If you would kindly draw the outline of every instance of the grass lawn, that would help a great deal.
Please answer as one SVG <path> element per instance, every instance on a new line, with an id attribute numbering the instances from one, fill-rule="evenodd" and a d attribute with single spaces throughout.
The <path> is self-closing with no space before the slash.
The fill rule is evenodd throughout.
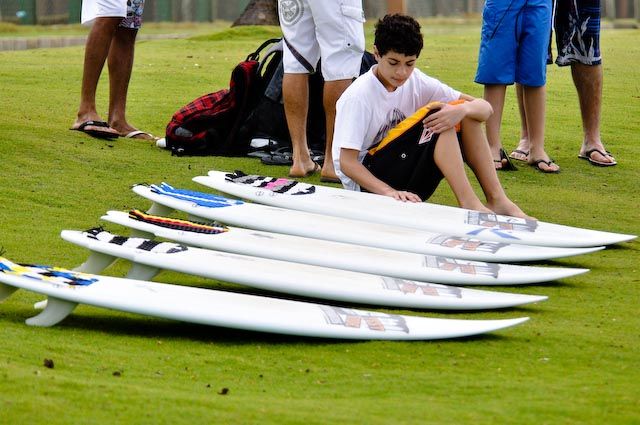
<path id="1" fill-rule="evenodd" d="M 315 423 L 592 424 L 640 424 L 639 286 L 640 242 L 633 241 L 597 253 L 548 263 L 562 266 L 591 268 L 591 273 L 548 284 L 496 290 L 549 295 L 548 302 L 502 311 L 459 313 L 387 310 L 406 314 L 456 318 L 509 318 L 529 315 L 532 320 L 518 327 L 475 338 L 430 342 L 347 342 L 268 335 L 187 324 L 82 306 L 55 328 L 31 328 L 23 321 L 34 314 L 32 305 L 43 297 L 20 290 L 0 306 L 0 423 L 275 423 Z M 9 260 L 73 267 L 85 260 L 87 253 L 59 238 L 62 229 L 84 229 L 100 224 L 99 217 L 109 209 L 148 208 L 149 203 L 130 192 L 131 184 L 168 182 L 177 187 L 204 190 L 190 179 L 214 168 L 286 176 L 286 167 L 268 167 L 251 158 L 175 157 L 139 140 L 100 141 L 68 130 L 77 109 L 84 48 L 0 52 L 0 244 Z M 528 213 L 548 222 L 640 235 L 638 191 L 640 180 L 640 62 L 640 30 L 605 30 L 602 36 L 605 80 L 602 136 L 620 164 L 613 168 L 596 168 L 577 158 L 581 137 L 580 115 L 569 69 L 548 68 L 547 150 L 562 168 L 560 175 L 544 175 L 527 166 L 499 175 L 510 196 Z M 246 28 L 227 30 L 214 26 L 196 31 L 196 38 L 139 42 L 129 96 L 129 119 L 142 129 L 161 135 L 173 112 L 199 95 L 227 87 L 231 68 L 268 37 L 280 34 L 278 28 Z M 472 95 L 482 96 L 482 88 L 473 83 L 479 39 L 478 24 L 425 23 L 425 50 L 419 61 L 419 68 Z M 519 128 L 514 89 L 508 91 L 502 138 L 507 150 L 516 146 Z M 258 293 L 239 286 L 164 271 L 157 281 Z M 455 204 L 449 189 L 443 183 L 432 200 L 437 203 Z M 107 78 L 99 85 L 99 111 L 107 111 Z M 128 266 L 120 261 L 105 273 L 122 277 Z M 126 234 L 126 230 L 109 224 L 109 230 Z M 44 367 L 44 359 L 53 359 L 54 368 Z M 367 27 L 369 47 L 373 28 Z"/>

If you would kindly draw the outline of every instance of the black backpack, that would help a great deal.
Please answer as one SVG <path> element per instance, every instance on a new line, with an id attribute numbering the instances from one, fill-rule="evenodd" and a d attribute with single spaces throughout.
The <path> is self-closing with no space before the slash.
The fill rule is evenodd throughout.
<path id="1" fill-rule="evenodd" d="M 280 39 L 270 39 L 265 42 L 242 62 L 236 66 L 232 72 L 229 89 L 225 89 L 199 97 L 183 107 L 175 113 L 166 128 L 166 147 L 171 150 L 173 155 L 211 155 L 240 156 L 247 154 L 249 141 L 244 138 L 239 140 L 237 136 L 242 124 L 255 107 L 281 60 L 277 57 L 267 61 L 259 62 L 260 52 L 269 45 L 277 43 Z"/>

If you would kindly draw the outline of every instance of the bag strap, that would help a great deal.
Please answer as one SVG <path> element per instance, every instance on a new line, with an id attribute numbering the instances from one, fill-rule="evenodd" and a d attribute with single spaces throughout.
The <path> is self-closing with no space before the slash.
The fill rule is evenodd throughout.
<path id="1" fill-rule="evenodd" d="M 283 37 L 283 39 L 290 51 L 293 55 L 304 68 L 310 73 L 314 73 L 315 69 L 313 65 L 308 62 L 288 41 L 287 39 Z"/>
<path id="2" fill-rule="evenodd" d="M 269 45 L 280 41 L 280 38 L 273 38 L 267 40 L 260 45 L 254 52 L 249 54 L 246 59 L 247 61 L 250 60 L 258 60 L 260 52 Z"/>

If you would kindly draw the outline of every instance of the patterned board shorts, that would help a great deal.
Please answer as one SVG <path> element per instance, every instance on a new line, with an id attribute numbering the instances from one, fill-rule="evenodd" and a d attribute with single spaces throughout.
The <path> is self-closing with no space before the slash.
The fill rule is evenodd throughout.
<path id="1" fill-rule="evenodd" d="M 555 14 L 554 23 L 557 51 L 557 56 L 555 63 L 560 66 L 566 66 L 572 63 L 581 63 L 587 65 L 601 65 L 601 56 L 599 43 L 601 8 L 600 0 L 555 0 Z M 549 48 L 549 63 L 552 63 L 551 42 Z"/>
<path id="2" fill-rule="evenodd" d="M 127 0 L 127 14 L 125 20 L 124 18 L 120 24 L 120 27 L 128 28 L 133 29 L 139 29 L 142 24 L 142 18 L 145 0 Z"/>

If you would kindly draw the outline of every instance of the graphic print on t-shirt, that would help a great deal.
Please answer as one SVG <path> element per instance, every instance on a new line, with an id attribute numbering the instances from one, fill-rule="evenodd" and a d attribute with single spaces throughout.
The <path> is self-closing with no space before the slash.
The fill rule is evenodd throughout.
<path id="1" fill-rule="evenodd" d="M 406 118 L 403 112 L 397 108 L 395 108 L 388 112 L 386 121 L 381 127 L 378 131 L 374 139 L 372 146 L 375 146 L 381 142 L 391 129 L 395 127 L 402 121 Z"/>

